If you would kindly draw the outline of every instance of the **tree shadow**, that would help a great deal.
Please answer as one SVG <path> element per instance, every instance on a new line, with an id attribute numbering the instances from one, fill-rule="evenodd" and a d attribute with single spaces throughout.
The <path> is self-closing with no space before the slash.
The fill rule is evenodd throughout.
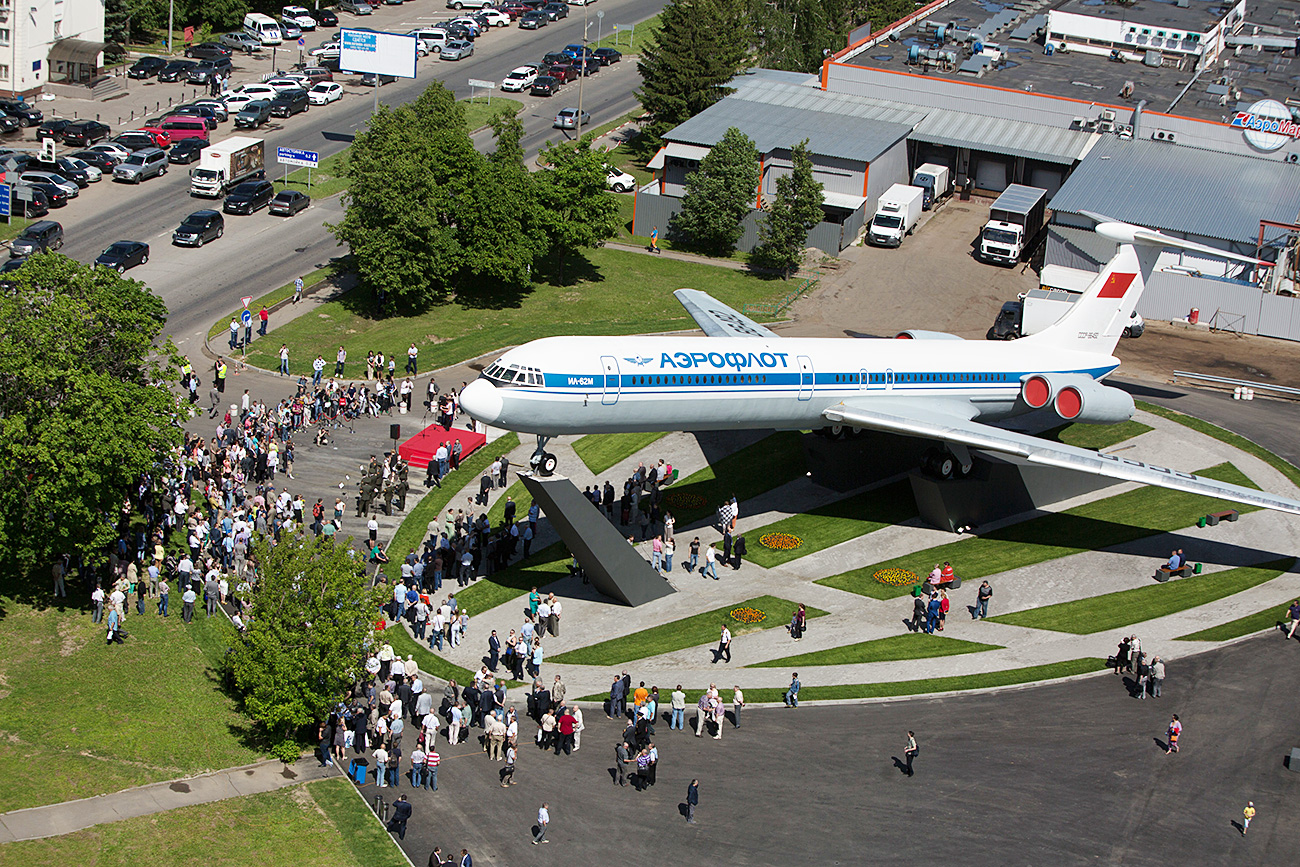
<path id="1" fill-rule="evenodd" d="M 534 280 L 557 286 L 569 286 L 579 282 L 594 283 L 604 282 L 605 278 L 602 272 L 581 250 L 569 252 L 561 258 L 553 256 L 544 259 L 535 266 L 533 273 Z"/>

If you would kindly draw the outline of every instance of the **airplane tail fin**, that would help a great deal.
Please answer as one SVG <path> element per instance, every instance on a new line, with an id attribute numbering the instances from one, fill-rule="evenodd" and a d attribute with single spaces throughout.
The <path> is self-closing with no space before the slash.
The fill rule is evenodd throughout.
<path id="1" fill-rule="evenodd" d="M 1038 333 L 1023 339 L 1033 342 L 1050 343 L 1053 348 L 1065 348 L 1110 356 L 1129 321 L 1163 249 L 1176 248 L 1252 264 L 1260 264 L 1258 260 L 1164 234 L 1157 231 L 1107 219 L 1099 215 L 1087 214 L 1101 221 L 1096 228 L 1098 234 L 1119 242 L 1118 250 L 1071 308 L 1058 322 Z"/>

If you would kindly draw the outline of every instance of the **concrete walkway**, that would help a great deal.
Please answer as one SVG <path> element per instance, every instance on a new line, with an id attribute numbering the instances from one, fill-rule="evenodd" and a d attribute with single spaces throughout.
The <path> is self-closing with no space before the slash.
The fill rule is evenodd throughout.
<path id="1" fill-rule="evenodd" d="M 335 767 L 321 768 L 316 758 L 304 758 L 290 766 L 274 761 L 226 769 L 203 775 L 146 785 L 90 798 L 13 811 L 0 814 L 0 844 L 63 835 L 101 824 L 237 797 L 271 791 L 306 782 L 344 775 L 345 771 Z"/>

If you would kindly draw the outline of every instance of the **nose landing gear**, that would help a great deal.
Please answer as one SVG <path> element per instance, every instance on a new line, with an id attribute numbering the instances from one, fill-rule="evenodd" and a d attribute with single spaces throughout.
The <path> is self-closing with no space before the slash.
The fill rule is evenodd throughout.
<path id="1" fill-rule="evenodd" d="M 545 448 L 551 437 L 538 434 L 536 438 L 537 446 L 529 461 L 530 465 L 535 472 L 542 476 L 551 476 L 557 468 L 558 460 L 553 454 L 546 452 Z"/>

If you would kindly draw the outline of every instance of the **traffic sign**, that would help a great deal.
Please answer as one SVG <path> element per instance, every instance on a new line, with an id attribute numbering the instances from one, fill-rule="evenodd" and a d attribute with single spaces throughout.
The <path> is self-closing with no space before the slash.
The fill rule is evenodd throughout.
<path id="1" fill-rule="evenodd" d="M 241 299 L 241 303 L 244 308 L 247 309 L 253 297 L 254 296 L 243 296 Z"/>
<path id="2" fill-rule="evenodd" d="M 472 88 L 476 88 L 495 89 L 496 83 L 492 81 L 469 79 L 467 84 Z"/>
<path id="3" fill-rule="evenodd" d="M 11 213 L 11 202 L 10 198 L 11 188 L 8 184 L 0 185 L 0 216 L 9 217 Z"/>
<path id="4" fill-rule="evenodd" d="M 301 48 L 305 46 L 305 37 L 300 36 L 297 41 L 298 46 Z"/>
<path id="5" fill-rule="evenodd" d="M 13 192 L 13 198 L 19 201 L 26 202 L 33 201 L 32 190 L 30 187 L 17 185 L 12 188 Z"/>
<path id="6" fill-rule="evenodd" d="M 251 311 L 246 309 L 241 313 L 241 322 L 246 326 L 252 323 L 252 316 Z"/>
<path id="7" fill-rule="evenodd" d="M 285 165 L 303 166 L 313 168 L 318 167 L 319 159 L 319 153 L 305 150 L 282 147 L 277 147 L 277 163 Z"/>

